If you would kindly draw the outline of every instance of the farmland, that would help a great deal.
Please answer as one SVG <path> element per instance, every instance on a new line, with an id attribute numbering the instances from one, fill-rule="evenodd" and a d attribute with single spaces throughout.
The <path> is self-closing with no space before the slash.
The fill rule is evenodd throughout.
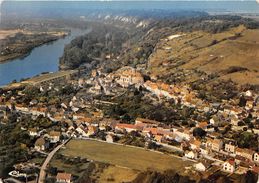
<path id="1" fill-rule="evenodd" d="M 107 143 L 103 142 L 86 140 L 72 140 L 67 144 L 66 149 L 62 150 L 60 153 L 66 156 L 74 156 L 74 157 L 78 156 L 96 161 L 129 168 L 131 169 L 143 171 L 149 169 L 153 169 L 159 171 L 163 171 L 169 169 L 173 169 L 177 171 L 182 171 L 187 166 L 193 164 L 189 161 L 184 161 L 180 158 L 160 153 L 149 151 L 139 148 L 135 148 L 131 147 L 112 144 Z"/>

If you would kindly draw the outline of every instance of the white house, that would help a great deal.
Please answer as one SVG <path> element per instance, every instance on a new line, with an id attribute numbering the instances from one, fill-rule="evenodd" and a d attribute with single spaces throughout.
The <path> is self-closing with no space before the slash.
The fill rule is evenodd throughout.
<path id="1" fill-rule="evenodd" d="M 88 129 L 83 127 L 81 124 L 80 126 L 76 128 L 76 132 L 82 137 L 88 137 L 87 132 L 88 134 Z"/>
<path id="2" fill-rule="evenodd" d="M 259 163 L 259 153 L 255 152 L 254 155 L 253 160 L 258 163 Z"/>
<path id="3" fill-rule="evenodd" d="M 210 166 L 210 164 L 208 164 L 210 163 L 200 162 L 196 164 L 195 163 L 194 168 L 198 171 L 199 171 L 203 172 L 207 170 Z"/>
<path id="4" fill-rule="evenodd" d="M 111 143 L 115 142 L 114 141 L 114 136 L 110 134 L 109 133 L 106 137 L 106 142 Z"/>
<path id="5" fill-rule="evenodd" d="M 222 168 L 223 171 L 231 173 L 235 172 L 236 168 L 236 165 L 235 160 L 228 160 L 224 162 Z"/>
<path id="6" fill-rule="evenodd" d="M 235 145 L 231 144 L 232 143 L 229 143 L 225 144 L 225 151 L 231 153 L 235 153 L 235 149 L 236 149 Z"/>
<path id="7" fill-rule="evenodd" d="M 29 135 L 33 137 L 38 136 L 38 132 L 36 128 L 33 128 L 28 130 L 29 134 Z"/>
<path id="8" fill-rule="evenodd" d="M 207 139 L 206 145 L 208 149 L 209 148 L 214 151 L 218 151 L 217 152 L 221 150 L 223 146 L 223 144 L 222 140 L 218 139 Z"/>
<path id="9" fill-rule="evenodd" d="M 198 154 L 196 152 L 192 151 L 188 151 L 184 154 L 186 155 L 184 156 L 190 159 L 197 159 L 198 158 Z"/>
<path id="10" fill-rule="evenodd" d="M 48 149 L 49 147 L 49 141 L 48 141 L 43 138 L 40 138 L 36 140 L 35 145 L 35 150 L 40 151 L 44 151 Z"/>
<path id="11" fill-rule="evenodd" d="M 200 154 L 204 155 L 208 155 L 209 153 L 208 149 L 206 149 L 206 147 L 201 146 L 200 150 Z"/>
<path id="12" fill-rule="evenodd" d="M 182 139 L 188 141 L 191 139 L 191 134 L 188 129 L 183 129 L 185 130 L 181 129 L 176 131 L 175 130 L 175 134 L 181 138 Z"/>
<path id="13" fill-rule="evenodd" d="M 60 139 L 61 133 L 56 131 L 51 131 L 49 134 L 50 142 L 52 143 L 56 143 L 60 141 Z"/>

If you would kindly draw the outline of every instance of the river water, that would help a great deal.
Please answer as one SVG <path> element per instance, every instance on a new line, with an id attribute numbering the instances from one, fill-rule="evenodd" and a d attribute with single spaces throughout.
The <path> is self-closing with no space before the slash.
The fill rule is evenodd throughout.
<path id="1" fill-rule="evenodd" d="M 89 31 L 86 30 L 73 29 L 70 35 L 56 41 L 34 48 L 29 55 L 23 58 L 19 58 L 8 62 L 0 63 L 0 87 L 11 82 L 14 80 L 20 81 L 22 78 L 26 78 L 34 76 L 39 74 L 43 72 L 53 72 L 58 71 L 59 59 L 62 55 L 64 50 L 64 46 L 77 36 L 82 35 Z"/>

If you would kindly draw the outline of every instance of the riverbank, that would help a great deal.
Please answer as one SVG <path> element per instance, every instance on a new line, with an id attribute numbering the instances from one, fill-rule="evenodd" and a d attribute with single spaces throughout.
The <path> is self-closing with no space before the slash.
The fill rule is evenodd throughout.
<path id="1" fill-rule="evenodd" d="M 57 31 L 56 32 L 52 31 L 52 35 L 57 36 L 58 40 L 43 44 L 39 46 L 32 48 L 32 50 L 28 51 L 29 55 L 23 58 L 24 59 L 19 58 L 13 59 L 7 62 L 2 62 L 0 65 L 0 86 L 5 86 L 12 82 L 14 83 L 26 80 L 33 77 L 38 75 L 44 72 L 57 72 L 59 69 L 59 59 L 63 54 L 65 45 L 69 44 L 75 37 L 86 34 L 91 30 L 89 29 L 84 30 L 76 29 L 68 27 L 68 28 Z M 66 33 L 68 35 L 62 38 L 62 33 Z M 50 30 L 48 33 L 51 34 Z M 0 44 L 2 44 L 1 40 Z M 58 33 L 60 34 L 53 34 Z"/>
<path id="2" fill-rule="evenodd" d="M 66 37 L 69 33 L 64 31 L 38 32 L 34 32 L 19 30 L 1 30 L 0 33 L 0 41 L 1 39 L 0 48 L 0 63 L 6 62 L 15 59 L 20 58 L 24 58 L 29 55 L 34 48 L 41 46 L 45 44 L 51 43 L 58 40 L 58 39 Z"/>

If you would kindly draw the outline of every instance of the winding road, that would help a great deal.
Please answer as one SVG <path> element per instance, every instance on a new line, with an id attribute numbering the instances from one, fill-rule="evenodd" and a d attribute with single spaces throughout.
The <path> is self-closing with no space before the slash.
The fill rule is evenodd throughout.
<path id="1" fill-rule="evenodd" d="M 46 174 L 47 165 L 48 165 L 50 161 L 58 150 L 71 140 L 71 138 L 67 140 L 61 144 L 57 146 L 54 150 L 49 153 L 42 166 L 41 167 L 39 177 L 37 182 L 39 183 L 43 183 L 45 182 Z"/>

